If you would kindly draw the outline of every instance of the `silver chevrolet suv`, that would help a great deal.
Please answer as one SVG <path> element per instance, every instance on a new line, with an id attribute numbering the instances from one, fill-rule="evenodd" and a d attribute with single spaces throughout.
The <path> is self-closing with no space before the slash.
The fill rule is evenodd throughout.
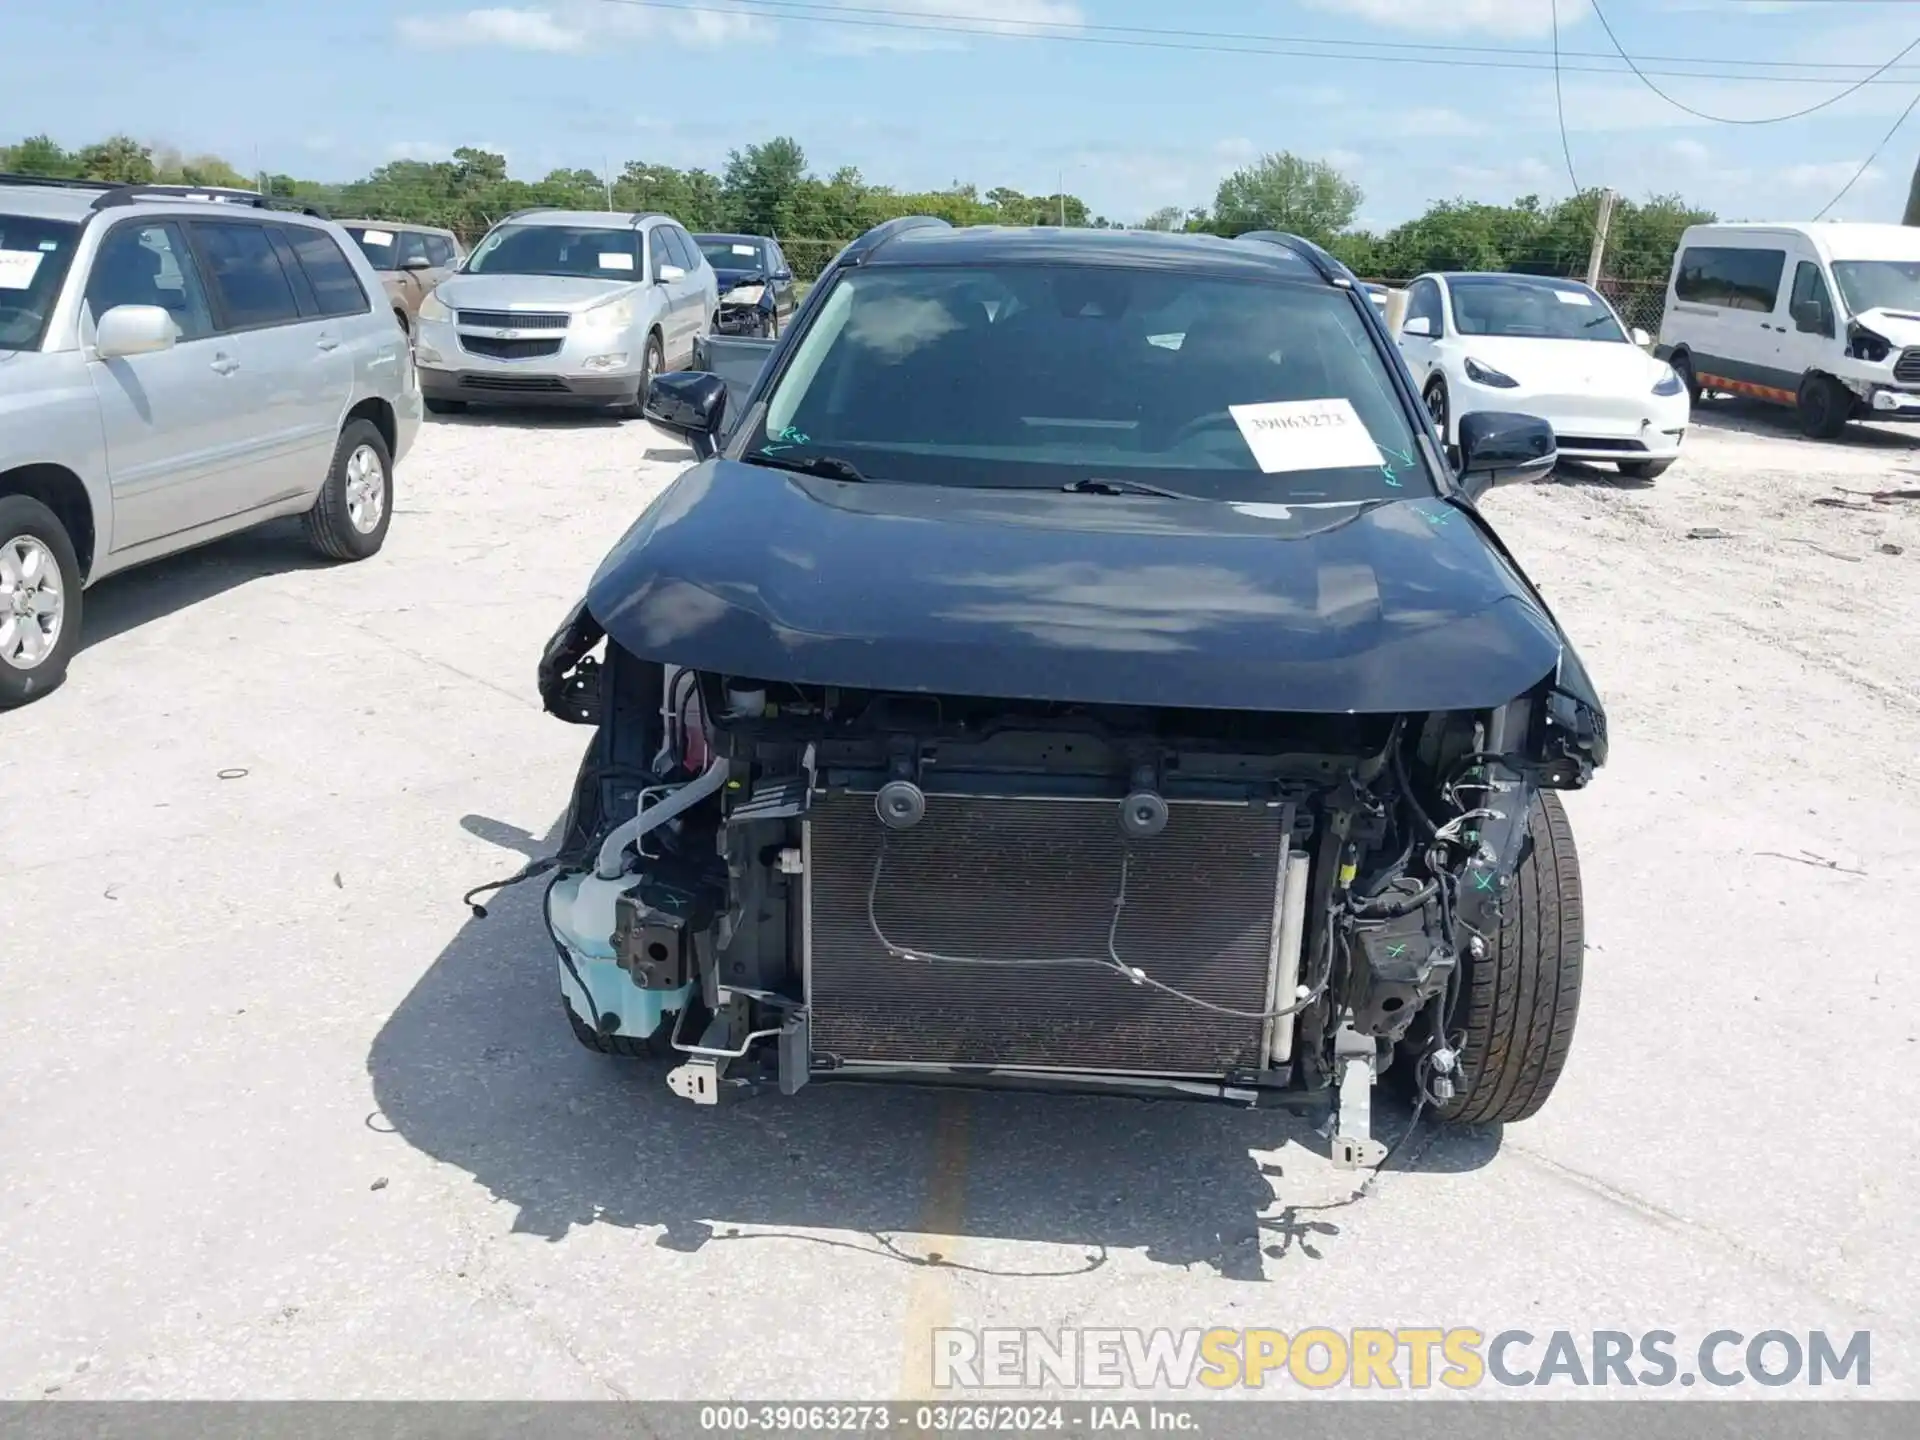
<path id="1" fill-rule="evenodd" d="M 418 311 L 416 358 L 427 409 L 437 414 L 460 410 L 472 403 L 613 406 L 621 415 L 639 416 L 652 375 L 690 365 L 695 339 L 710 333 L 719 306 L 716 274 L 683 227 L 663 214 L 532 209 L 509 215 L 486 234 L 457 273 L 442 281 Z"/>
<path id="2" fill-rule="evenodd" d="M 405 338 L 366 259 L 339 229 L 318 216 L 282 212 L 253 192 L 0 176 L 0 709 L 32 700 L 58 686 L 79 643 L 82 589 L 109 574 L 284 515 L 302 515 L 309 542 L 330 559 L 357 561 L 381 549 L 392 514 L 392 472 L 419 429 L 421 404 Z"/>

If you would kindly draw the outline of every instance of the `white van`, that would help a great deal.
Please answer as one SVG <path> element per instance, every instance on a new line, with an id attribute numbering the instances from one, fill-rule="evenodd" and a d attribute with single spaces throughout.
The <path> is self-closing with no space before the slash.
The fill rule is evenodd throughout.
<path id="1" fill-rule="evenodd" d="M 1672 363 L 1697 403 L 1702 391 L 1738 394 L 1796 407 L 1803 432 L 1823 439 L 1838 435 L 1850 419 L 1920 419 L 1920 229 L 1894 225 L 1829 223 L 1706 224 L 1686 229 L 1674 261 L 1656 354 Z"/>

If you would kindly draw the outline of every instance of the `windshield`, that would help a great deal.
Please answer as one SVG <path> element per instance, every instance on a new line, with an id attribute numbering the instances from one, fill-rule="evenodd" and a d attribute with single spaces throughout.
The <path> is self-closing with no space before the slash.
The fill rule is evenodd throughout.
<path id="1" fill-rule="evenodd" d="M 759 246 L 751 241 L 722 238 L 698 238 L 697 243 L 708 263 L 714 270 L 747 271 L 762 269 L 763 262 Z"/>
<path id="2" fill-rule="evenodd" d="M 1132 269 L 1009 265 L 994 268 L 864 268 L 840 274 L 744 442 L 743 456 L 790 464 L 825 455 L 848 461 L 869 479 L 974 487 L 1153 486 L 1205 499 L 1347 502 L 1434 493 L 1404 408 L 1348 290 Z"/>
<path id="3" fill-rule="evenodd" d="M 1835 279 L 1850 313 L 1856 314 L 1879 308 L 1920 313 L 1920 260 L 1835 261 L 1832 267 Z"/>
<path id="4" fill-rule="evenodd" d="M 1605 301 L 1586 286 L 1576 283 L 1498 275 L 1450 277 L 1447 282 L 1456 330 L 1460 335 L 1624 342 L 1628 339 Z"/>
<path id="5" fill-rule="evenodd" d="M 346 232 L 359 246 L 375 270 L 395 270 L 399 268 L 398 250 L 399 236 L 397 232 L 373 226 L 347 226 Z"/>
<path id="6" fill-rule="evenodd" d="M 637 279 L 640 250 L 639 232 L 622 229 L 528 224 L 503 226 L 490 233 L 473 252 L 463 269 L 468 273 L 539 275 L 627 279 Z"/>
<path id="7" fill-rule="evenodd" d="M 39 346 L 78 241 L 79 227 L 71 223 L 32 217 L 0 215 L 0 350 L 27 350 Z"/>

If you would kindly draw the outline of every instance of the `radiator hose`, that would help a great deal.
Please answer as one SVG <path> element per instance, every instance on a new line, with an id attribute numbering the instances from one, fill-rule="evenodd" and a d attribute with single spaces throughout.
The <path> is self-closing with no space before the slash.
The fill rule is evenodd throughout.
<path id="1" fill-rule="evenodd" d="M 599 878 L 607 880 L 618 879 L 623 872 L 622 857 L 626 846 L 718 791 L 725 782 L 730 762 L 723 757 L 716 757 L 699 777 L 687 783 L 655 805 L 645 809 L 610 833 L 600 847 L 595 872 Z"/>

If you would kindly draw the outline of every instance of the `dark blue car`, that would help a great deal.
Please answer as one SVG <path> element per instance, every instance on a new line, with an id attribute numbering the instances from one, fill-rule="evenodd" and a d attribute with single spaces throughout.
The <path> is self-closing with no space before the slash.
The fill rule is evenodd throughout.
<path id="1" fill-rule="evenodd" d="M 772 337 L 780 333 L 795 308 L 794 279 L 791 266 L 771 237 L 735 234 L 701 234 L 693 237 L 717 276 L 720 299 L 720 333 Z"/>

